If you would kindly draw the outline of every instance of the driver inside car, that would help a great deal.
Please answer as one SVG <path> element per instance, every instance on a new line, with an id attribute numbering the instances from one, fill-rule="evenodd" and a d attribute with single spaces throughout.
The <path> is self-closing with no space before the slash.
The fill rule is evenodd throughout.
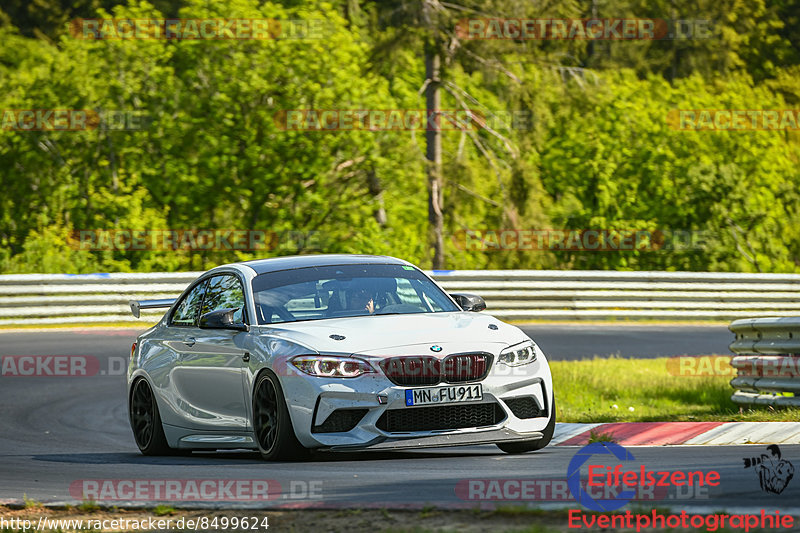
<path id="1" fill-rule="evenodd" d="M 349 297 L 350 310 L 365 311 L 369 314 L 375 314 L 375 305 L 372 297 L 369 292 L 361 288 Z"/>

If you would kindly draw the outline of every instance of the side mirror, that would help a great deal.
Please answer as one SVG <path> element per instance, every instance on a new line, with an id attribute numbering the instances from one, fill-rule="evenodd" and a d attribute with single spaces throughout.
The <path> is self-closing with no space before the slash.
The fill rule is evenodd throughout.
<path id="1" fill-rule="evenodd" d="M 234 315 L 241 308 L 228 308 L 217 310 L 206 313 L 201 316 L 199 322 L 199 327 L 205 329 L 226 329 L 244 331 L 248 331 L 249 327 L 245 324 L 240 322 L 235 322 Z"/>
<path id="2" fill-rule="evenodd" d="M 477 295 L 465 293 L 452 293 L 450 295 L 462 309 L 462 310 L 472 312 L 478 312 L 486 309 L 486 304 L 483 298 Z"/>

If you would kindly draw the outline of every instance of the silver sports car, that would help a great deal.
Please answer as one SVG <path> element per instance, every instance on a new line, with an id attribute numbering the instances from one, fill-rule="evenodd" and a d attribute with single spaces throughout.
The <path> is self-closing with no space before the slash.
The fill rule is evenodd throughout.
<path id="1" fill-rule="evenodd" d="M 544 353 L 520 329 L 479 312 L 487 307 L 480 297 L 468 294 L 447 294 L 436 282 L 410 263 L 391 257 L 356 255 L 317 255 L 258 260 L 220 266 L 201 275 L 175 300 L 131 301 L 132 312 L 138 317 L 142 308 L 170 307 L 168 313 L 133 344 L 127 377 L 129 417 L 137 445 L 145 455 L 176 453 L 183 451 L 243 448 L 257 449 L 266 460 L 297 459 L 310 449 L 341 450 L 418 448 L 492 443 L 509 454 L 541 449 L 551 440 L 556 422 L 551 373 Z"/>

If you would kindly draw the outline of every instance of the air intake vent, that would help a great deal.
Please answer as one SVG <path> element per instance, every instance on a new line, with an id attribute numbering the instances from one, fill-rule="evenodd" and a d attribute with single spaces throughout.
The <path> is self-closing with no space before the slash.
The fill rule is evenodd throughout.
<path id="1" fill-rule="evenodd" d="M 361 420 L 368 411 L 368 409 L 339 409 L 332 412 L 322 425 L 312 427 L 312 433 L 327 433 L 346 432 L 352 430 Z"/>
<path id="2" fill-rule="evenodd" d="M 524 419 L 534 418 L 547 416 L 545 409 L 540 408 L 538 403 L 533 396 L 527 396 L 518 398 L 502 399 L 517 418 Z"/>
<path id="3" fill-rule="evenodd" d="M 500 423 L 505 417 L 505 413 L 498 403 L 484 403 L 478 404 L 424 407 L 387 410 L 380 418 L 375 426 L 387 433 L 428 431 L 490 426 Z"/>

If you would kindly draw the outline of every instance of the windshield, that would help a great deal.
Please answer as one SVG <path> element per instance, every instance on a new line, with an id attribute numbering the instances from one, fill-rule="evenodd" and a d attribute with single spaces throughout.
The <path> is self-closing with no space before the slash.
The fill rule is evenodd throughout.
<path id="1" fill-rule="evenodd" d="M 395 314 L 406 314 L 461 311 L 435 284 L 416 268 L 402 265 L 347 265 L 312 267 L 261 274 L 254 278 L 252 282 L 258 324 L 269 324 L 343 317 Z"/>

